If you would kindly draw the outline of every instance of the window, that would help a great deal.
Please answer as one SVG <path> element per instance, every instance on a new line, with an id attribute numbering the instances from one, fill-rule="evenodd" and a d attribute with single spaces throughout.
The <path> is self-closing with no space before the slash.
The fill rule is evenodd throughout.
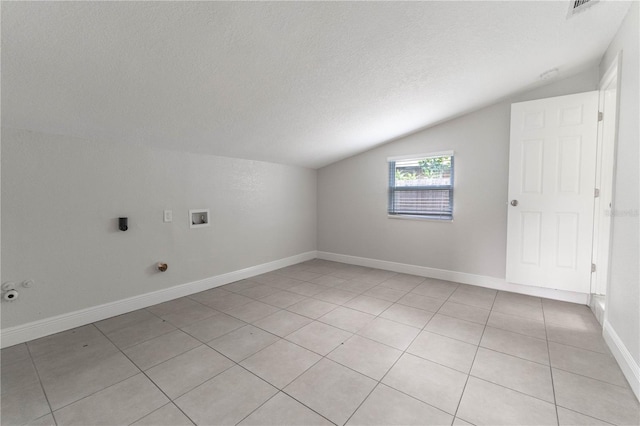
<path id="1" fill-rule="evenodd" d="M 421 155 L 410 158 L 389 158 L 389 196 L 388 215 L 410 216 L 433 219 L 452 220 L 453 204 L 453 181 L 454 157 L 452 152 Z"/>

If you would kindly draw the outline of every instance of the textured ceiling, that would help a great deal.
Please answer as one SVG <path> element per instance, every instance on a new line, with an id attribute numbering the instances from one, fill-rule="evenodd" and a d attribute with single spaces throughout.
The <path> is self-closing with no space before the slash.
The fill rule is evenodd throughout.
<path id="1" fill-rule="evenodd" d="M 602 1 L 584 12 L 566 20 L 569 2 L 535 2 L 59 2 L 2 2 L 2 126 L 129 143 L 144 143 L 159 147 L 313 167 L 320 167 L 413 131 L 479 107 L 539 82 L 538 75 L 551 68 L 560 68 L 559 78 L 597 63 L 623 19 L 630 3 Z"/>

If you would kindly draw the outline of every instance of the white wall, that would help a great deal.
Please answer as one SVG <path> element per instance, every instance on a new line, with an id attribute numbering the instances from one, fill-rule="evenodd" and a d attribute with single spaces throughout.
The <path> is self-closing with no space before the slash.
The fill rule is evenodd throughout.
<path id="1" fill-rule="evenodd" d="M 70 312 L 277 260 L 316 249 L 316 170 L 262 162 L 157 150 L 2 128 L 2 281 L 35 280 L 35 287 L 21 291 L 19 300 L 2 304 L 2 329 Z M 189 229 L 188 212 L 189 208 L 210 208 L 212 218 L 210 228 Z M 123 233 L 116 228 L 118 216 L 129 216 L 129 230 Z M 173 210 L 174 223 L 163 223 L 163 209 Z M 153 267 L 159 261 L 168 262 L 168 272 L 159 273 Z"/>
<path id="2" fill-rule="evenodd" d="M 639 103 L 639 49 L 639 21 L 640 7 L 638 2 L 634 2 L 618 33 L 607 50 L 600 65 L 600 74 L 604 75 L 618 53 L 622 51 L 622 65 L 619 76 L 620 80 L 617 150 L 615 177 L 610 274 L 606 310 L 607 320 L 635 361 L 636 366 L 640 365 L 640 274 L 639 270 L 640 256 L 640 222 L 638 213 L 640 208 L 640 186 L 639 163 L 640 158 Z"/>
<path id="3" fill-rule="evenodd" d="M 597 69 L 593 68 L 580 74 L 514 97 L 331 165 L 318 170 L 318 251 L 328 252 L 499 278 L 505 277 L 508 165 L 510 114 L 510 104 L 514 102 L 595 90 L 597 86 Z M 434 152 L 444 150 L 455 150 L 454 222 L 389 219 L 387 215 L 387 188 L 388 182 L 387 157 Z"/>

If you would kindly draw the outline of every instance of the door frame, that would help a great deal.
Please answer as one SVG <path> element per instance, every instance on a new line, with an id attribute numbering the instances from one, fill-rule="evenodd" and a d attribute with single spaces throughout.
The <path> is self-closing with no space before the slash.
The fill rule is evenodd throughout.
<path id="1" fill-rule="evenodd" d="M 619 52 L 599 82 L 599 110 L 604 112 L 603 120 L 598 123 L 598 139 L 595 187 L 599 188 L 601 197 L 596 198 L 594 205 L 594 221 L 592 251 L 592 263 L 597 266 L 591 277 L 591 295 L 598 294 L 608 295 L 611 235 L 612 234 L 614 197 L 613 189 L 615 188 L 615 168 L 617 151 L 618 123 L 620 95 L 620 76 L 622 52 Z M 605 97 L 606 90 L 616 90 L 615 107 L 613 111 L 604 111 Z M 614 129 L 612 137 L 606 135 L 604 131 L 605 125 L 613 123 Z M 601 203 L 610 203 L 609 207 L 602 208 Z"/>

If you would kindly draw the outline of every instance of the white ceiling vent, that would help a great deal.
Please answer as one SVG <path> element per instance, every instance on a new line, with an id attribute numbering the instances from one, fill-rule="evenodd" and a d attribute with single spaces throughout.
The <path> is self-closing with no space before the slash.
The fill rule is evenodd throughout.
<path id="1" fill-rule="evenodd" d="M 568 13 L 566 18 L 569 18 L 574 15 L 584 11 L 589 8 L 595 4 L 599 2 L 599 0 L 571 0 Z"/>

